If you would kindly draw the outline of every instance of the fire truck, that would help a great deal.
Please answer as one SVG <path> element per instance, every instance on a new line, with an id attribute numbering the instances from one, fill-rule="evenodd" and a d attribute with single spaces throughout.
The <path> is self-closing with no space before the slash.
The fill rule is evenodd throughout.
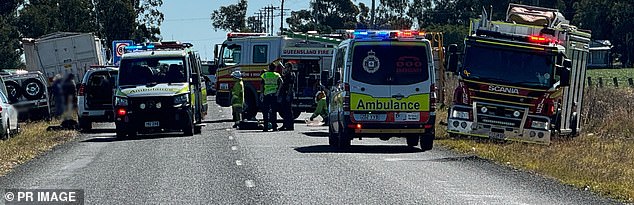
<path id="1" fill-rule="evenodd" d="M 467 135 L 487 138 L 543 144 L 549 144 L 554 136 L 575 136 L 581 131 L 581 110 L 587 61 L 589 52 L 590 33 L 579 29 L 568 22 L 559 11 L 553 9 L 515 4 L 509 4 L 505 21 L 493 21 L 484 14 L 481 19 L 471 19 L 470 31 L 465 40 L 464 55 L 459 68 L 457 48 L 454 44 L 448 48 L 448 70 L 455 73 L 458 79 L 458 84 L 454 94 L 453 105 L 449 108 L 448 131 L 451 135 Z"/>
<path id="2" fill-rule="evenodd" d="M 221 45 L 217 45 L 214 53 L 217 70 L 216 74 L 217 78 L 216 88 L 217 92 L 216 103 L 220 106 L 226 107 L 230 106 L 231 91 L 234 80 L 230 75 L 233 71 L 240 71 L 243 77 L 245 94 L 245 108 L 244 115 L 245 119 L 253 119 L 259 110 L 260 102 L 261 75 L 268 67 L 270 63 L 280 60 L 282 64 L 292 66 L 292 70 L 296 75 L 294 104 L 292 105 L 295 119 L 304 111 L 313 111 L 316 105 L 314 99 L 315 94 L 320 88 L 320 77 L 321 71 L 330 69 L 332 59 L 333 48 L 342 41 L 337 38 L 287 32 L 279 36 L 267 36 L 267 34 L 253 33 L 229 33 L 225 41 Z"/>

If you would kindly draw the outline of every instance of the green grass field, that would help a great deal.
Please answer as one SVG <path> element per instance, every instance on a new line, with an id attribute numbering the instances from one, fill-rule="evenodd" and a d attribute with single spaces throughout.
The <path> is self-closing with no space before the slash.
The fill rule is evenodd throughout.
<path id="1" fill-rule="evenodd" d="M 628 86 L 628 78 L 634 78 L 634 68 L 625 68 L 623 69 L 591 69 L 587 70 L 587 77 L 591 77 L 593 86 L 598 84 L 598 78 L 602 78 L 604 86 L 608 86 L 613 87 L 614 85 L 613 79 L 614 77 L 618 78 L 619 87 Z"/>

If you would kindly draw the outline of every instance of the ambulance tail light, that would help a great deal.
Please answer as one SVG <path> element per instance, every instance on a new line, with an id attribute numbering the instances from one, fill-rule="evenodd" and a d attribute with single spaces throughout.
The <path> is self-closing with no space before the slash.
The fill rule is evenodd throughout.
<path id="1" fill-rule="evenodd" d="M 350 85 L 347 83 L 343 83 L 345 94 L 343 98 L 343 107 L 344 111 L 349 111 L 350 109 Z"/>

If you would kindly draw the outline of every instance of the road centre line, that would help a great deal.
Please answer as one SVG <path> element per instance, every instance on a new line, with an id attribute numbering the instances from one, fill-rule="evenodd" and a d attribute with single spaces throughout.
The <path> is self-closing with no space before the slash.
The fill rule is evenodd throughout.
<path id="1" fill-rule="evenodd" d="M 255 187 L 255 182 L 252 180 L 245 180 L 245 183 L 246 187 L 250 188 Z"/>

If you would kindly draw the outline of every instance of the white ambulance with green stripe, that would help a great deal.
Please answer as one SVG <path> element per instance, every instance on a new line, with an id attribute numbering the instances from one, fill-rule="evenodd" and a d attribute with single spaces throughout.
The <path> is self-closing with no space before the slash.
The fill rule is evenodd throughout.
<path id="1" fill-rule="evenodd" d="M 343 41 L 335 50 L 332 69 L 322 74 L 323 84 L 328 86 L 329 118 L 328 123 L 330 132 L 329 141 L 330 145 L 342 148 L 349 146 L 352 139 L 357 138 L 369 137 L 387 140 L 393 137 L 406 137 L 408 146 L 421 145 L 421 149 L 429 150 L 433 147 L 435 115 L 435 72 L 430 41 L 423 38 L 424 34 L 416 31 L 354 31 L 351 39 Z"/>

